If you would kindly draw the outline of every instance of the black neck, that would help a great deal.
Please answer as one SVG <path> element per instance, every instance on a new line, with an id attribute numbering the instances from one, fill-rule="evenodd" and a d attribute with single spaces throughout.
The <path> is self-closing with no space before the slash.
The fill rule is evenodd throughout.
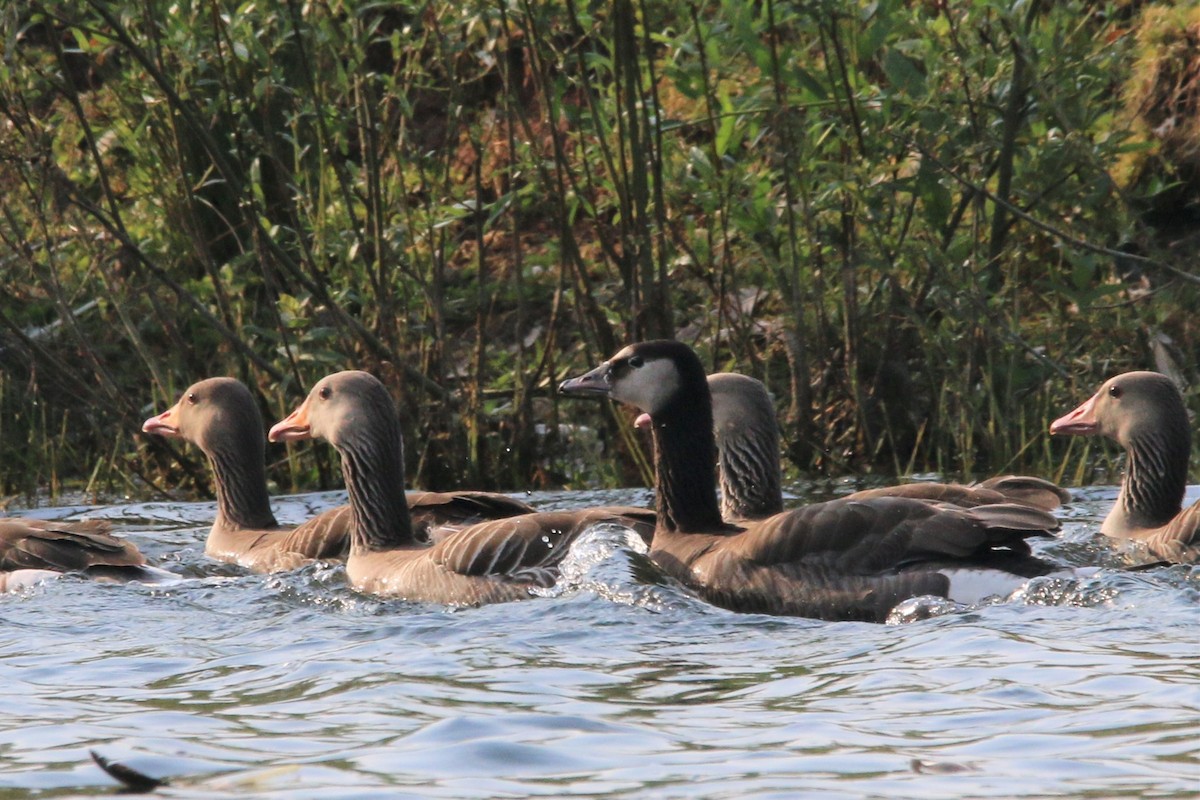
<path id="1" fill-rule="evenodd" d="M 214 474 L 218 508 L 216 526 L 255 529 L 267 529 L 277 527 L 277 522 L 270 507 L 267 490 L 263 451 L 259 448 L 247 458 L 237 458 L 228 453 L 218 451 L 207 453 Z"/>
<path id="2" fill-rule="evenodd" d="M 711 406 L 707 387 L 705 383 L 694 392 L 685 395 L 651 418 L 655 447 L 657 526 L 661 529 L 683 532 L 716 532 L 724 529 L 715 488 L 715 469 L 716 455 Z"/>
<path id="3" fill-rule="evenodd" d="M 1152 435 L 1147 435 L 1130 442 L 1127 448 L 1127 471 L 1123 483 L 1119 502 L 1132 522 L 1143 527 L 1158 527 L 1167 523 L 1180 512 L 1185 493 L 1190 452 L 1190 433 L 1185 424 L 1166 428 Z"/>
<path id="4" fill-rule="evenodd" d="M 344 480 L 349 496 L 353 522 L 351 552 L 357 554 L 407 547 L 416 544 L 404 490 L 403 454 L 399 431 L 390 426 L 386 431 L 365 432 L 352 442 L 339 445 Z"/>

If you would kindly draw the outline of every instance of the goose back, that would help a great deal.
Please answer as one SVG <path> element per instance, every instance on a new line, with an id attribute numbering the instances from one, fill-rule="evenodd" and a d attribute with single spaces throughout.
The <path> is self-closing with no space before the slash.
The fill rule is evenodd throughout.
<path id="1" fill-rule="evenodd" d="M 111 535 L 109 523 L 98 519 L 75 522 L 58 522 L 18 518 L 0 518 L 0 591 L 26 585 L 31 581 L 67 572 L 77 572 L 89 577 L 113 580 L 153 580 L 161 573 L 148 566 L 145 558 L 132 542 Z"/>

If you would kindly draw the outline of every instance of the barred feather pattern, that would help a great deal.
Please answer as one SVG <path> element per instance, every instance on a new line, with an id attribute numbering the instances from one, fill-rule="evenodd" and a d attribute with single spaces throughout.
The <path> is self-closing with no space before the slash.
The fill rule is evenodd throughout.
<path id="1" fill-rule="evenodd" d="M 1127 467 L 1119 501 L 1131 522 L 1140 527 L 1159 527 L 1169 522 L 1180 512 L 1186 489 L 1187 470 L 1190 451 L 1190 437 L 1185 429 L 1182 435 L 1177 431 L 1164 428 L 1145 432 L 1127 444 Z"/>
<path id="2" fill-rule="evenodd" d="M 756 379 L 736 373 L 716 373 L 706 377 L 711 396 L 715 436 L 718 453 L 722 516 L 727 520 L 764 518 L 783 510 L 780 460 L 780 435 L 774 407 L 766 387 Z"/>
<path id="3" fill-rule="evenodd" d="M 1150 551 L 1158 558 L 1177 563 L 1200 563 L 1200 503 L 1196 503 L 1184 510 L 1166 525 L 1152 532 L 1144 538 Z"/>
<path id="4" fill-rule="evenodd" d="M 241 528 L 258 529 L 269 529 L 279 527 L 270 506 L 261 449 L 259 448 L 259 459 L 255 461 L 240 452 L 232 453 L 225 450 L 213 450 L 208 453 L 210 465 L 213 470 L 218 509 L 217 518 L 213 526 L 224 525 Z M 258 436 L 263 437 L 260 424 Z"/>
<path id="5" fill-rule="evenodd" d="M 761 518 L 783 511 L 779 458 L 776 444 L 771 445 L 753 436 L 727 437 L 718 447 L 722 516 L 728 520 Z"/>
<path id="6" fill-rule="evenodd" d="M 336 444 L 340 454 L 344 480 L 350 499 L 352 517 L 351 554 L 366 553 L 416 545 L 406 498 L 402 490 L 404 483 L 402 445 L 397 424 L 378 413 L 362 421 L 359 426 L 342 434 Z"/>

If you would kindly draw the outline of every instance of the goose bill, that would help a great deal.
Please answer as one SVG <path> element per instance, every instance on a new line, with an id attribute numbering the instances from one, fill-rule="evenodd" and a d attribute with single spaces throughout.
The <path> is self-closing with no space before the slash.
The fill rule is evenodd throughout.
<path id="1" fill-rule="evenodd" d="M 174 438 L 179 437 L 179 429 L 174 423 L 178 406 L 176 405 L 162 413 L 146 420 L 141 428 L 144 433 Z"/>
<path id="2" fill-rule="evenodd" d="M 613 387 L 613 377 L 610 362 L 605 362 L 598 367 L 578 377 L 565 380 L 559 386 L 558 390 L 560 394 L 572 396 L 583 396 L 610 397 Z"/>
<path id="3" fill-rule="evenodd" d="M 1092 435 L 1098 432 L 1098 423 L 1095 413 L 1097 396 L 1094 396 L 1073 411 L 1051 423 L 1049 432 L 1053 435 Z"/>
<path id="4" fill-rule="evenodd" d="M 308 405 L 307 401 L 283 420 L 272 427 L 268 434 L 268 440 L 272 442 L 281 442 L 307 439 L 311 437 L 311 426 L 308 419 Z"/>

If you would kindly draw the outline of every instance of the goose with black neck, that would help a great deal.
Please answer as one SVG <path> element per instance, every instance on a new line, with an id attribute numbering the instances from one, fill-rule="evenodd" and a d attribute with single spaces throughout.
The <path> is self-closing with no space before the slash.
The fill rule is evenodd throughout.
<path id="1" fill-rule="evenodd" d="M 559 392 L 571 396 L 609 398 L 637 407 L 650 416 L 655 453 L 657 520 L 650 556 L 664 570 L 714 604 L 738 611 L 882 622 L 894 606 L 911 597 L 933 594 L 967 604 L 1020 588 L 1028 578 L 1057 572 L 1056 565 L 1031 556 L 1026 538 L 1056 531 L 1059 522 L 1045 511 L 1020 504 L 997 504 L 968 509 L 904 497 L 845 499 L 811 505 L 761 519 L 731 523 L 722 519 L 715 489 L 716 454 L 711 398 L 703 366 L 692 349 L 679 341 L 659 340 L 630 345 L 592 371 L 561 383 Z"/>

